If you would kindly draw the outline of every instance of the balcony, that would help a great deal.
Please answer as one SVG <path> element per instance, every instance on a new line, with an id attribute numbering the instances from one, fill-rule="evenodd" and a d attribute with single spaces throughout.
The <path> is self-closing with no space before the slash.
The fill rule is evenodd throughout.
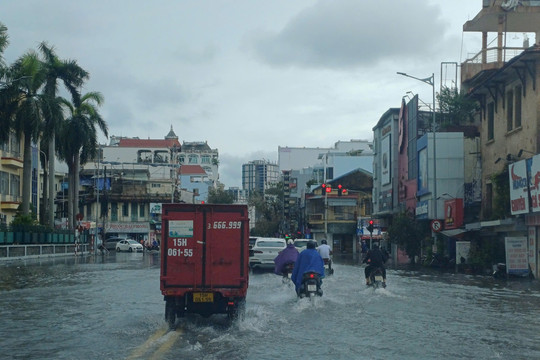
<path id="1" fill-rule="evenodd" d="M 19 196 L 3 194 L 1 194 L 0 198 L 1 200 L 0 205 L 0 209 L 3 210 L 17 210 L 22 202 L 22 198 Z"/>
<path id="2" fill-rule="evenodd" d="M 473 79 L 479 74 L 486 71 L 501 69 L 503 65 L 523 52 L 526 49 L 522 47 L 503 47 L 505 48 L 492 47 L 478 53 L 471 58 L 462 63 L 461 74 L 461 82 L 463 83 Z"/>
<path id="3" fill-rule="evenodd" d="M 3 167 L 5 167 L 15 169 L 22 169 L 23 167 L 23 159 L 16 155 L 18 154 L 8 153 L 4 153 L 0 160 Z"/>

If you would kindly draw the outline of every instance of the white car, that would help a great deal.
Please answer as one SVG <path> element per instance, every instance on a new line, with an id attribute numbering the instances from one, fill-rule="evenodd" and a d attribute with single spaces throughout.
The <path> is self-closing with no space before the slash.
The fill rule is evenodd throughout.
<path id="1" fill-rule="evenodd" d="M 316 246 L 315 244 L 316 248 L 318 245 L 317 241 L 313 239 L 297 239 L 295 240 L 294 241 L 294 245 L 297 249 L 299 253 L 300 252 L 306 249 L 307 245 L 308 242 L 311 241 L 315 242 Z"/>
<path id="2" fill-rule="evenodd" d="M 256 239 L 255 243 L 252 248 L 249 260 L 249 264 L 251 268 L 260 267 L 274 267 L 275 265 L 274 260 L 277 255 L 281 251 L 286 248 L 286 243 L 285 239 L 277 238 L 270 238 L 260 237 Z"/>
<path id="3" fill-rule="evenodd" d="M 134 252 L 143 252 L 143 247 L 141 244 L 134 240 L 130 239 L 125 239 L 117 242 L 116 247 L 116 251 L 119 252 L 123 251 Z"/>

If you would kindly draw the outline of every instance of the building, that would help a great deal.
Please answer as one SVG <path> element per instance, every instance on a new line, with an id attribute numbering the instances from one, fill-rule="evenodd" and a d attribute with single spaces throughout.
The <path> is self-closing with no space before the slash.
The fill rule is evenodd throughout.
<path id="1" fill-rule="evenodd" d="M 242 165 L 242 188 L 251 192 L 254 191 L 264 194 L 267 189 L 277 184 L 280 180 L 280 175 L 278 169 L 278 165 L 265 160 L 254 160 Z"/>
<path id="2" fill-rule="evenodd" d="M 538 259 L 540 216 L 537 201 L 528 202 L 529 196 L 535 201 L 537 172 L 534 164 L 540 149 L 540 108 L 540 93 L 537 85 L 540 80 L 540 3 L 536 1 L 526 1 L 512 2 L 497 0 L 484 3 L 482 10 L 471 20 L 464 24 L 463 31 L 482 32 L 481 50 L 462 64 L 461 83 L 469 98 L 476 100 L 480 108 L 479 117 L 482 125 L 480 150 L 482 163 L 481 180 L 481 209 L 478 220 L 465 224 L 466 236 L 470 234 L 478 244 L 497 244 L 504 249 L 505 239 L 509 238 L 520 239 L 531 270 L 535 276 L 540 276 Z M 522 46 L 506 46 L 508 36 L 526 33 Z M 497 45 L 489 48 L 488 33 L 496 33 Z M 528 36 L 532 32 L 535 36 L 534 44 L 530 46 Z"/>
<path id="3" fill-rule="evenodd" d="M 356 169 L 338 178 L 326 182 L 324 188 L 320 185 L 316 186 L 313 191 L 305 195 L 306 228 L 304 232 L 309 237 L 318 240 L 327 239 L 329 244 L 335 253 L 356 253 L 358 249 L 358 230 L 357 226 L 359 218 L 371 216 L 371 193 L 373 185 L 373 178 L 371 173 L 363 169 Z"/>
<path id="4" fill-rule="evenodd" d="M 210 179 L 216 187 L 219 180 L 219 154 L 217 149 L 213 149 L 205 142 L 185 142 L 185 140 L 177 154 L 177 162 L 181 165 L 200 165 Z"/>
<path id="5" fill-rule="evenodd" d="M 22 139 L 16 136 L 12 131 L 9 136 L 9 140 L 1 145 L 0 150 L 0 224 L 9 224 L 13 219 L 17 210 L 22 202 L 22 196 L 21 191 L 23 166 Z"/>
<path id="6" fill-rule="evenodd" d="M 193 194 L 193 198 L 191 203 L 197 203 L 206 202 L 208 198 L 209 190 L 214 187 L 214 181 L 210 180 L 204 169 L 199 165 L 182 165 L 178 171 L 179 185 L 180 189 L 185 190 Z"/>

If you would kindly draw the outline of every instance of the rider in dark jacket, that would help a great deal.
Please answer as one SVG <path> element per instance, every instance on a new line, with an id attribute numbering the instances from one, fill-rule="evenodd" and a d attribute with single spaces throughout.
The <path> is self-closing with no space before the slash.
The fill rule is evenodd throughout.
<path id="1" fill-rule="evenodd" d="M 319 274 L 321 280 L 324 276 L 324 263 L 322 258 L 317 251 L 314 241 L 308 241 L 306 248 L 299 254 L 294 267 L 291 278 L 294 283 L 297 294 L 299 294 L 301 288 L 302 282 L 303 274 L 307 272 L 315 272 Z"/>
<path id="2" fill-rule="evenodd" d="M 371 272 L 377 268 L 381 268 L 383 275 L 383 285 L 387 284 L 386 283 L 386 270 L 384 264 L 387 259 L 385 255 L 379 248 L 378 243 L 374 243 L 372 249 L 368 251 L 366 256 L 363 261 L 364 263 L 369 264 L 365 268 L 366 285 L 370 285 L 370 279 L 369 279 Z"/>

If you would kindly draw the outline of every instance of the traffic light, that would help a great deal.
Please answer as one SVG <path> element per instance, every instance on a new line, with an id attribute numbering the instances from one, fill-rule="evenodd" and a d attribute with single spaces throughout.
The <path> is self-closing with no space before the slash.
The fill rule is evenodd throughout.
<path id="1" fill-rule="evenodd" d="M 339 184 L 338 187 L 338 196 L 342 196 L 343 188 L 341 184 Z"/>
<path id="2" fill-rule="evenodd" d="M 347 189 L 343 188 L 341 191 L 343 195 L 347 195 L 348 193 Z"/>
<path id="3" fill-rule="evenodd" d="M 369 225 L 368 223 L 367 230 L 371 233 L 372 233 L 374 229 L 374 225 L 373 227 L 374 222 L 373 220 L 369 220 Z"/>
<path id="4" fill-rule="evenodd" d="M 324 195 L 326 191 L 326 184 L 324 183 L 322 184 L 321 185 L 321 189 L 322 195 Z"/>
<path id="5" fill-rule="evenodd" d="M 321 186 L 323 195 L 326 191 L 326 193 L 330 193 L 332 190 L 331 185 L 323 183 Z"/>

